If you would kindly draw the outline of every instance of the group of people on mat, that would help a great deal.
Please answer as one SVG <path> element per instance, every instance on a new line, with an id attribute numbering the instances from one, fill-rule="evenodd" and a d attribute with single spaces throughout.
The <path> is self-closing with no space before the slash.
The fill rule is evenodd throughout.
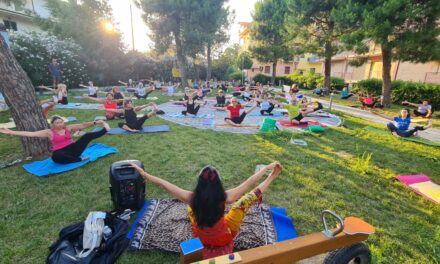
<path id="1" fill-rule="evenodd" d="M 263 194 L 275 178 L 276 179 L 283 169 L 279 162 L 274 162 L 264 167 L 235 188 L 224 190 L 219 172 L 213 167 L 207 166 L 202 169 L 198 176 L 197 183 L 194 191 L 189 191 L 181 188 L 163 179 L 152 175 L 133 163 L 130 164 L 138 171 L 142 178 L 164 189 L 172 196 L 178 199 L 188 205 L 187 209 L 194 237 L 198 237 L 201 241 L 204 247 L 202 252 L 204 259 L 212 258 L 233 252 L 234 246 L 233 240 L 238 233 L 248 210 L 254 204 L 261 203 Z M 266 179 L 252 189 L 257 183 L 267 172 L 270 172 Z M 232 204 L 230 209 L 225 215 L 225 208 L 227 204 Z"/>

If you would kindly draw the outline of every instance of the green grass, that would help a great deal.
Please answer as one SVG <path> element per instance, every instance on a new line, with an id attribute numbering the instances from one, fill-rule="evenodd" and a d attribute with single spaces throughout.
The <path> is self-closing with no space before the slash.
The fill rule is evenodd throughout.
<path id="1" fill-rule="evenodd" d="M 226 188 L 235 186 L 252 174 L 256 165 L 278 160 L 284 165 L 284 171 L 268 190 L 264 198 L 266 203 L 285 208 L 294 220 L 298 233 L 303 235 L 322 230 L 320 214 L 325 209 L 330 209 L 345 217 L 350 215 L 359 217 L 374 225 L 377 231 L 367 242 L 372 251 L 374 263 L 440 263 L 440 207 L 413 193 L 393 179 L 394 175 L 424 173 L 440 184 L 440 149 L 410 142 L 404 142 L 392 136 L 382 135 L 361 129 L 371 123 L 352 117 L 343 115 L 347 128 L 328 129 L 323 135 L 307 134 L 294 134 L 292 137 L 308 141 L 308 148 L 289 144 L 292 134 L 285 132 L 273 134 L 241 135 L 194 129 L 177 125 L 155 118 L 148 120 L 147 124 L 169 124 L 172 132 L 129 136 L 119 135 L 101 137 L 98 141 L 118 148 L 120 152 L 104 158 L 73 171 L 44 178 L 38 178 L 25 172 L 20 165 L 0 170 L 0 258 L 2 263 L 43 263 L 48 252 L 47 248 L 57 237 L 59 230 L 66 225 L 84 220 L 90 210 L 110 211 L 112 207 L 108 186 L 108 170 L 111 162 L 127 159 L 137 159 L 142 160 L 147 171 L 188 189 L 194 188 L 197 173 L 204 165 L 211 164 L 218 168 Z M 152 251 L 150 252 L 125 253 L 118 263 L 178 263 L 178 255 Z M 0 161 L 19 155 L 21 147 L 19 139 L 0 135 Z M 76 116 L 81 121 L 91 120 L 103 112 L 87 110 L 56 110 L 52 112 L 65 116 Z M 169 197 L 163 190 L 147 183 L 147 198 Z M 8 113 L 0 113 L 0 121 L 8 121 Z M 170 99 L 161 97 L 159 103 Z M 112 121 L 110 126 L 116 126 L 117 121 Z"/>

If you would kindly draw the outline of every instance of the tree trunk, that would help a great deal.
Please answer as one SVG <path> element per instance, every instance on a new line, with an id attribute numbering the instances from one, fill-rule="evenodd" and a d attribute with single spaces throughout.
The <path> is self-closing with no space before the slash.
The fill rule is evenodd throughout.
<path id="1" fill-rule="evenodd" d="M 273 68 L 271 80 L 272 85 L 276 86 L 275 82 L 276 72 L 277 61 L 275 61 L 272 66 Z"/>
<path id="2" fill-rule="evenodd" d="M 330 91 L 331 85 L 331 68 L 332 48 L 330 40 L 329 42 L 328 40 L 325 44 L 325 52 L 324 71 L 324 91 L 327 95 Z"/>
<path id="3" fill-rule="evenodd" d="M 197 66 L 196 61 L 196 57 L 194 57 L 193 60 L 193 65 L 196 75 L 196 76 L 195 80 L 199 80 L 200 78 L 199 68 Z"/>
<path id="4" fill-rule="evenodd" d="M 182 87 L 188 87 L 187 77 L 186 70 L 186 62 L 185 57 L 183 53 L 181 38 L 180 34 L 180 30 L 176 31 L 174 31 L 174 35 L 176 47 L 177 62 L 179 67 L 181 77 Z"/>
<path id="5" fill-rule="evenodd" d="M 390 107 L 391 105 L 391 73 L 390 75 L 391 67 L 391 49 L 382 45 L 381 47 L 382 59 L 383 66 L 382 73 L 383 84 L 382 88 L 383 102 L 384 107 Z"/>
<path id="6" fill-rule="evenodd" d="M 211 45 L 212 44 L 208 43 L 207 48 L 207 61 L 208 59 L 207 71 L 206 80 L 209 81 L 211 80 L 211 71 L 212 67 L 211 50 Z"/>
<path id="7" fill-rule="evenodd" d="M 9 107 L 14 121 L 18 130 L 23 131 L 35 131 L 45 129 L 49 127 L 47 122 L 43 115 L 40 105 L 35 96 L 35 90 L 29 78 L 8 48 L 3 38 L 0 35 L 0 91 L 4 96 L 6 103 Z M 21 137 L 23 153 L 23 157 L 28 157 L 39 158 L 50 153 L 51 147 L 50 143 L 48 139 L 37 138 Z"/>

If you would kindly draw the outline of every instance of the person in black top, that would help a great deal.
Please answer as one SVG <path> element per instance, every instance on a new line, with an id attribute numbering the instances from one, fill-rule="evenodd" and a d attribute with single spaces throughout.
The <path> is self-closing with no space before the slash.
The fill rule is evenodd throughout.
<path id="1" fill-rule="evenodd" d="M 123 102 L 125 98 L 124 94 L 121 92 L 120 91 L 118 87 L 113 87 L 112 90 L 114 100 L 118 103 L 117 104 L 118 108 L 123 108 L 124 102 Z"/>
<path id="2" fill-rule="evenodd" d="M 153 117 L 156 113 L 158 109 L 156 104 L 152 102 L 146 105 L 135 107 L 131 100 L 126 100 L 124 104 L 125 105 L 125 109 L 107 109 L 105 110 L 117 113 L 123 113 L 125 118 L 126 123 L 118 123 L 118 126 L 123 129 L 132 132 L 137 132 L 141 131 L 144 123 L 147 119 Z M 136 113 L 148 107 L 148 106 L 152 106 L 153 110 L 147 114 L 143 115 L 139 120 Z"/>
<path id="3" fill-rule="evenodd" d="M 219 90 L 218 93 L 217 97 L 216 95 L 216 100 L 217 102 L 215 106 L 218 107 L 224 107 L 226 104 L 226 99 L 224 93 L 224 91 L 223 90 Z"/>
<path id="4" fill-rule="evenodd" d="M 188 114 L 197 115 L 198 112 L 200 108 L 200 103 L 196 101 L 200 101 L 200 97 L 198 95 L 194 95 L 195 91 L 185 91 L 184 101 L 185 99 L 186 103 L 187 110 L 182 112 L 183 116 L 184 115 Z M 197 103 L 197 107 L 196 105 Z"/>

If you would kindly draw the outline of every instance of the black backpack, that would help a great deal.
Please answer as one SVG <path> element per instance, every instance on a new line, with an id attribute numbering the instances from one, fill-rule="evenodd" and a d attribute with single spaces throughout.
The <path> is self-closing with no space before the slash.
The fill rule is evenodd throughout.
<path id="1" fill-rule="evenodd" d="M 49 264 L 109 264 L 114 263 L 127 247 L 129 242 L 130 241 L 126 238 L 128 226 L 127 222 L 109 213 L 106 213 L 105 224 L 112 229 L 112 235 L 106 240 L 103 239 L 99 248 L 95 249 L 88 257 L 80 259 L 76 258 L 77 253 L 82 250 L 82 239 L 84 227 L 84 222 L 73 224 L 65 227 L 60 231 L 58 240 L 49 247 L 49 254 L 46 262 Z"/>

